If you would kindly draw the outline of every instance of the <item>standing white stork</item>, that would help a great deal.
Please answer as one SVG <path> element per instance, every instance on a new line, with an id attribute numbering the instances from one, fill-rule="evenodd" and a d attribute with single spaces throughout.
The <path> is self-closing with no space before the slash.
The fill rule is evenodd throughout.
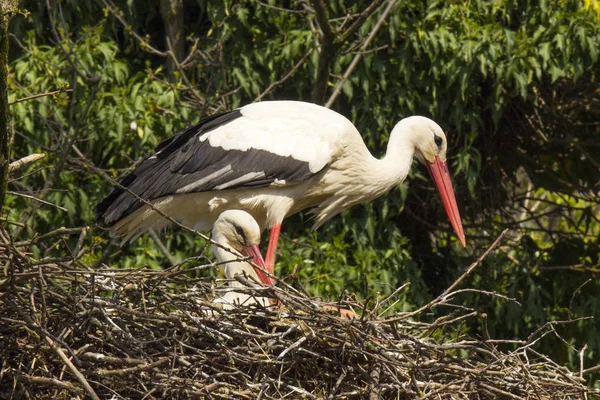
<path id="1" fill-rule="evenodd" d="M 406 118 L 397 123 L 390 134 L 386 155 L 381 159 L 374 158 L 367 149 L 358 131 L 347 118 L 331 110 L 314 104 L 294 101 L 270 101 L 251 104 L 236 110 L 207 118 L 157 145 L 155 154 L 145 160 L 120 183 L 129 190 L 116 189 L 96 207 L 97 219 L 110 227 L 114 234 L 127 240 L 150 228 L 160 229 L 169 224 L 168 220 L 132 195 L 128 191 L 150 202 L 154 208 L 182 223 L 200 230 L 208 230 L 222 212 L 229 209 L 244 209 L 255 218 L 261 229 L 271 228 L 266 260 L 267 269 L 273 273 L 276 248 L 283 219 L 305 208 L 315 207 L 314 230 L 344 209 L 380 196 L 404 180 L 409 172 L 414 156 L 426 164 L 433 177 L 452 225 L 461 243 L 465 246 L 465 238 L 446 161 L 447 140 L 440 126 L 428 118 L 416 116 Z"/>
<path id="2" fill-rule="evenodd" d="M 223 212 L 215 222 L 212 232 L 212 239 L 219 244 L 239 253 L 243 256 L 252 257 L 255 264 L 263 269 L 265 265 L 259 247 L 261 232 L 257 223 L 251 215 L 244 211 L 238 210 L 228 210 Z M 225 278 L 229 280 L 229 287 L 246 287 L 235 279 L 235 275 L 245 275 L 249 278 L 254 279 L 268 285 L 272 284 L 271 280 L 264 272 L 245 261 L 239 261 L 240 257 L 232 252 L 213 244 L 213 251 L 223 271 Z M 236 304 L 249 305 L 257 302 L 267 307 L 270 303 L 269 298 L 257 297 L 234 291 L 229 291 L 217 298 L 215 302 L 231 305 Z"/>

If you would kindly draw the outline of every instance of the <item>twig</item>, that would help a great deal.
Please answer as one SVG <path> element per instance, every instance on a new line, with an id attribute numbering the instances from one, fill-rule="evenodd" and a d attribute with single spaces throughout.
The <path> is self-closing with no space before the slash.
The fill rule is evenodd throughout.
<path id="1" fill-rule="evenodd" d="M 376 365 L 370 375 L 370 376 L 372 380 L 371 384 L 369 385 L 370 387 L 369 400 L 376 400 L 380 399 L 380 379 L 381 365 Z"/>
<path id="2" fill-rule="evenodd" d="M 132 27 L 127 22 L 122 16 L 118 7 L 113 3 L 109 0 L 102 0 L 105 6 L 109 11 L 122 25 L 125 30 L 135 37 L 138 42 L 140 43 L 140 47 L 144 50 L 146 50 L 151 53 L 157 55 L 164 57 L 168 57 L 170 52 L 164 52 L 159 50 L 155 48 L 146 40 L 136 32 L 130 28 Z"/>
<path id="3" fill-rule="evenodd" d="M 314 49 L 310 48 L 307 52 L 294 66 L 289 72 L 280 79 L 270 84 L 253 102 L 258 102 L 274 88 L 279 85 L 285 82 L 288 78 L 292 76 L 304 62 L 312 53 Z"/>
<path id="4" fill-rule="evenodd" d="M 500 389 L 494 387 L 485 383 L 480 383 L 480 387 L 481 386 L 492 392 L 496 394 L 498 394 L 514 399 L 518 400 L 522 400 L 522 396 L 518 396 Z"/>
<path id="5" fill-rule="evenodd" d="M 259 4 L 264 7 L 273 9 L 279 11 L 288 13 L 305 14 L 307 10 L 294 10 L 275 6 L 265 3 L 261 1 L 258 1 L 258 5 Z"/>
<path id="6" fill-rule="evenodd" d="M 42 97 L 51 96 L 63 93 L 70 93 L 74 90 L 70 89 L 59 89 L 54 91 L 50 92 L 33 95 L 18 99 L 11 102 L 9 102 L 9 106 L 18 103 L 38 98 Z"/>
<path id="7" fill-rule="evenodd" d="M 306 338 L 308 337 L 304 336 L 291 345 L 282 352 L 277 356 L 277 360 L 279 360 L 283 358 L 288 352 L 298 347 L 308 339 Z"/>
<path id="8" fill-rule="evenodd" d="M 346 369 L 343 369 L 343 370 L 336 382 L 331 390 L 327 400 L 333 400 L 341 384 L 345 377 L 346 377 L 347 373 Z"/>
<path id="9" fill-rule="evenodd" d="M 37 153 L 35 154 L 31 154 L 9 164 L 9 174 L 13 173 L 13 172 L 18 170 L 25 166 L 37 161 L 45 157 L 45 154 L 41 153 Z"/>
<path id="10" fill-rule="evenodd" d="M 499 245 L 509 229 L 505 229 L 485 252 L 473 263 L 469 267 L 455 282 L 436 298 L 415 311 L 403 315 L 399 317 L 394 318 L 381 321 L 377 321 L 377 323 L 386 322 L 399 321 L 417 315 L 424 311 L 445 300 L 446 296 L 451 293 L 456 286 L 463 281 L 465 277 L 469 275 L 487 256 L 487 255 Z"/>
<path id="11" fill-rule="evenodd" d="M 330 108 L 339 95 L 342 87 L 345 82 L 352 73 L 355 68 L 362 57 L 364 52 L 372 40 L 375 36 L 394 6 L 397 2 L 397 0 L 389 0 L 386 8 L 367 38 L 360 48 L 360 52 L 356 54 L 351 63 L 343 75 L 342 79 L 338 81 L 332 94 L 329 99 L 325 104 L 325 107 Z"/>
<path id="12" fill-rule="evenodd" d="M 54 378 L 50 378 L 34 376 L 24 375 L 18 375 L 17 378 L 20 381 L 27 382 L 25 383 L 36 385 L 55 386 L 61 389 L 65 389 L 74 392 L 78 394 L 83 394 L 84 390 L 74 385 L 70 382 L 64 382 Z"/>
<path id="13" fill-rule="evenodd" d="M 4 217 L 0 217 L 0 221 L 13 225 L 24 228 L 26 225 L 22 223 L 10 220 Z"/>
<path id="14" fill-rule="evenodd" d="M 95 392 L 81 372 L 77 369 L 58 345 L 51 339 L 47 336 L 44 337 L 54 352 L 60 357 L 63 362 L 75 376 L 77 380 L 81 383 L 85 390 L 88 394 L 93 400 L 100 400 L 100 399 Z"/>
<path id="15" fill-rule="evenodd" d="M 583 370 L 583 371 L 581 375 L 586 376 L 584 375 L 589 375 L 593 373 L 600 372 L 600 365 L 596 365 L 598 366 L 593 367 Z"/>
<path id="16" fill-rule="evenodd" d="M 588 283 L 593 280 L 590 278 L 581 284 L 573 293 L 571 299 L 569 303 L 569 307 L 568 311 L 569 319 L 572 319 L 572 312 L 573 302 L 577 293 Z"/>
<path id="17" fill-rule="evenodd" d="M 178 264 L 177 262 L 166 246 L 162 241 L 154 229 L 150 228 L 148 232 L 150 236 L 154 241 L 159 249 L 168 260 L 171 266 L 174 266 Z"/>
<path id="18" fill-rule="evenodd" d="M 62 211 L 66 212 L 69 210 L 63 207 L 39 198 L 22 193 L 18 192 L 11 191 L 7 191 L 7 193 L 13 195 L 22 197 L 30 199 L 38 202 L 44 204 L 52 206 L 57 208 L 61 210 Z"/>
<path id="19" fill-rule="evenodd" d="M 583 379 L 584 365 L 584 354 L 588 347 L 587 342 L 583 347 L 579 353 L 580 369 L 579 377 Z"/>
<path id="20" fill-rule="evenodd" d="M 374 0 L 369 7 L 368 7 L 362 12 L 360 14 L 357 19 L 353 22 L 351 26 L 342 33 L 339 39 L 340 42 L 344 42 L 353 34 L 359 29 L 363 22 L 365 22 L 371 15 L 377 11 L 383 0 Z"/>

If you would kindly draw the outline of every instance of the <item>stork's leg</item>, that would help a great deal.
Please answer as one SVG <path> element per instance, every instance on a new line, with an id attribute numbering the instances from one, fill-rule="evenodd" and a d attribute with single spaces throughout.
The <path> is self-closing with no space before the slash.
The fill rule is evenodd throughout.
<path id="1" fill-rule="evenodd" d="M 271 229 L 269 242 L 266 256 L 265 265 L 266 263 L 266 268 L 272 275 L 274 272 L 275 256 L 281 229 L 281 223 L 275 223 Z"/>

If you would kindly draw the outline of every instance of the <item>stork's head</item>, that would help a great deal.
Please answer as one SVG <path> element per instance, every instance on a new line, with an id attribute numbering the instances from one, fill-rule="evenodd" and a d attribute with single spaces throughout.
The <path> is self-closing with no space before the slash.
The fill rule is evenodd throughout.
<path id="1" fill-rule="evenodd" d="M 252 257 L 254 264 L 265 269 L 265 263 L 260 251 L 259 245 L 260 241 L 260 229 L 256 221 L 250 214 L 245 211 L 239 210 L 227 210 L 220 214 L 213 227 L 213 240 L 220 244 L 227 246 L 247 257 Z M 261 281 L 266 284 L 272 284 L 271 279 L 261 270 L 254 268 Z M 216 253 L 224 250 L 214 247 Z"/>
<path id="2" fill-rule="evenodd" d="M 397 136 L 401 136 L 405 144 L 407 141 L 414 150 L 414 155 L 427 166 L 435 182 L 451 224 L 464 247 L 465 245 L 465 238 L 452 184 L 446 161 L 447 142 L 446 137 L 441 127 L 431 119 L 420 116 L 413 116 L 401 120 L 396 126 L 392 134 L 396 131 L 398 132 Z"/>
<path id="3" fill-rule="evenodd" d="M 214 240 L 222 244 L 227 245 L 237 251 L 242 252 L 246 247 L 253 246 L 257 246 L 260 242 L 260 229 L 254 218 L 247 212 L 240 210 L 227 210 L 220 214 L 219 218 L 215 222 L 213 230 Z"/>
<path id="4" fill-rule="evenodd" d="M 445 162 L 446 158 L 447 143 L 445 134 L 440 126 L 435 122 L 428 118 L 420 116 L 411 116 L 400 121 L 394 129 L 402 132 L 401 134 L 414 148 L 416 157 L 422 162 L 426 164 L 435 163 L 437 157 L 440 161 Z"/>

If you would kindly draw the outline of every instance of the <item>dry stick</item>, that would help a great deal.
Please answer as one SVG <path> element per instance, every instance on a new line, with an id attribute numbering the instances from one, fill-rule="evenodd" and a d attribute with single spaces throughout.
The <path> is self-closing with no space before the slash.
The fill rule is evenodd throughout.
<path id="1" fill-rule="evenodd" d="M 380 302 L 372 311 L 373 312 L 377 311 L 379 309 L 385 304 L 395 297 L 398 293 L 410 285 L 410 282 L 406 282 L 395 290 L 395 291 Z"/>
<path id="2" fill-rule="evenodd" d="M 78 394 L 83 394 L 83 390 L 70 382 L 64 382 L 54 378 L 39 377 L 35 376 L 25 375 L 18 375 L 16 380 L 27 382 L 25 383 L 47 386 L 55 386 L 61 389 L 65 389 L 74 392 Z"/>
<path id="3" fill-rule="evenodd" d="M 307 336 L 303 336 L 298 340 L 283 351 L 277 356 L 276 360 L 280 360 L 283 359 L 286 354 L 290 351 L 298 347 L 308 339 L 308 337 Z"/>
<path id="4" fill-rule="evenodd" d="M 11 163 L 10 162 L 9 169 L 9 174 L 13 173 L 13 172 L 18 170 L 25 166 L 37 161 L 45 157 L 45 154 L 41 153 L 36 153 L 24 157 L 18 160 Z"/>
<path id="5" fill-rule="evenodd" d="M 347 374 L 347 370 L 343 369 L 341 374 L 334 385 L 327 399 L 328 400 L 333 400 L 342 382 L 346 376 Z"/>
<path id="6" fill-rule="evenodd" d="M 377 323 L 400 321 L 418 314 L 426 310 L 439 303 L 460 283 L 485 259 L 490 252 L 498 246 L 508 231 L 510 229 L 505 229 L 485 252 L 473 263 L 469 267 L 455 282 L 436 298 L 424 306 L 410 313 L 405 314 L 399 317 L 380 321 L 373 321 Z"/>
<path id="7" fill-rule="evenodd" d="M 369 386 L 370 386 L 369 400 L 377 400 L 379 399 L 381 394 L 380 391 L 380 379 L 381 365 L 376 365 L 372 372 L 371 372 L 370 376 L 373 380 Z"/>
<path id="8" fill-rule="evenodd" d="M 333 93 L 325 105 L 325 107 L 330 108 L 336 99 L 339 95 L 342 87 L 345 82 L 351 74 L 364 54 L 364 52 L 372 40 L 375 36 L 397 1 L 395 0 L 390 0 L 386 8 L 382 14 L 380 18 L 371 32 L 363 44 L 360 48 L 361 52 L 357 53 L 340 81 L 337 83 Z"/>
<path id="9" fill-rule="evenodd" d="M 50 202 L 46 201 L 36 197 L 22 193 L 11 191 L 7 191 L 7 194 L 9 194 L 26 198 L 48 205 L 55 207 L 67 213 L 68 209 Z"/>
<path id="10" fill-rule="evenodd" d="M 13 101 L 8 104 L 11 105 L 22 102 L 42 97 L 51 96 L 58 94 L 65 93 L 69 93 L 73 91 L 72 89 L 61 89 L 50 92 L 44 93 L 34 95 L 19 99 Z"/>
<path id="11" fill-rule="evenodd" d="M 47 336 L 44 337 L 50 346 L 58 355 L 64 363 L 70 370 L 74 374 L 77 379 L 82 385 L 90 397 L 95 400 L 100 400 L 100 399 L 95 392 L 86 379 L 81 373 L 63 352 L 61 348 L 52 340 Z"/>
<path id="12" fill-rule="evenodd" d="M 520 396 L 518 396 L 495 387 L 489 385 L 485 383 L 480 383 L 479 385 L 484 388 L 496 394 L 498 394 L 518 400 L 520 400 L 523 398 Z"/>
<path id="13" fill-rule="evenodd" d="M 279 85 L 283 83 L 297 71 L 304 62 L 312 53 L 314 49 L 312 47 L 294 66 L 289 72 L 280 79 L 270 84 L 253 102 L 258 102 L 274 88 Z"/>
<path id="14" fill-rule="evenodd" d="M 600 365 L 593 367 L 583 370 L 582 375 L 588 375 L 593 373 L 600 372 Z"/>
<path id="15" fill-rule="evenodd" d="M 148 232 L 149 234 L 165 257 L 168 259 L 169 263 L 173 266 L 177 265 L 177 262 L 166 246 L 162 241 L 155 230 L 152 227 Z"/>
<path id="16" fill-rule="evenodd" d="M 588 346 L 587 342 L 583 347 L 579 353 L 580 363 L 580 371 L 579 376 L 582 380 L 583 378 L 583 374 L 584 370 L 583 365 L 584 367 L 584 354 L 588 347 Z"/>
<path id="17" fill-rule="evenodd" d="M 571 309 L 572 311 L 573 302 L 577 293 L 588 283 L 593 280 L 590 278 L 587 280 L 578 287 L 573 293 L 569 304 L 568 315 L 569 315 L 569 319 L 572 319 L 572 314 Z"/>

